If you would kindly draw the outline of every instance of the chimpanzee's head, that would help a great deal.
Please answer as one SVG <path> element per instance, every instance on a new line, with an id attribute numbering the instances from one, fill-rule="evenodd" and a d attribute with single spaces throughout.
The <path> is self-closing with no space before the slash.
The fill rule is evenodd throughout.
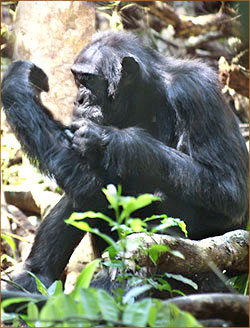
<path id="1" fill-rule="evenodd" d="M 148 70 L 151 65 L 147 65 L 148 58 L 144 54 L 151 51 L 144 47 L 134 35 L 124 32 L 105 32 L 97 35 L 91 44 L 87 46 L 80 52 L 71 68 L 76 84 L 78 88 L 78 92 L 75 103 L 75 111 L 79 110 L 83 112 L 85 116 L 91 119 L 88 106 L 98 105 L 100 112 L 98 116 L 97 112 L 98 108 L 96 107 L 93 113 L 94 115 L 93 120 L 99 123 L 104 120 L 107 124 L 113 123 L 117 104 L 117 98 L 122 99 L 124 103 L 133 95 L 138 87 L 143 88 L 144 80 L 147 81 Z M 122 112 L 119 109 L 119 115 L 126 115 L 126 108 Z M 112 119 L 107 117 L 112 115 Z"/>

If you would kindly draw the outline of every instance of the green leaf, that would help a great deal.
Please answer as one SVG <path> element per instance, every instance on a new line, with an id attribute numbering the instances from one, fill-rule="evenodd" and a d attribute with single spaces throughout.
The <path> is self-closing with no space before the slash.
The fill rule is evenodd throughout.
<path id="1" fill-rule="evenodd" d="M 66 220 L 67 222 L 65 223 L 70 223 L 75 221 L 79 221 L 83 220 L 87 218 L 92 219 L 96 218 L 101 219 L 111 224 L 113 223 L 113 220 L 107 216 L 100 212 L 87 211 L 87 212 L 80 213 L 76 212 L 72 213 L 70 217 Z"/>
<path id="2" fill-rule="evenodd" d="M 145 292 L 152 288 L 152 286 L 150 285 L 143 285 L 145 286 L 141 286 L 135 287 L 130 290 L 126 294 L 123 298 L 123 304 L 129 303 L 131 300 L 132 299 L 133 299 Z"/>
<path id="3" fill-rule="evenodd" d="M 157 262 L 160 255 L 165 252 L 169 251 L 169 247 L 165 245 L 157 245 L 155 244 L 151 246 L 147 251 L 150 258 L 155 265 L 157 265 Z"/>
<path id="4" fill-rule="evenodd" d="M 99 259 L 97 259 L 87 264 L 80 274 L 78 278 L 76 283 L 75 290 L 79 289 L 80 287 L 84 288 L 88 288 L 95 271 L 101 260 Z"/>
<path id="5" fill-rule="evenodd" d="M 169 283 L 165 280 L 161 278 L 157 278 L 157 282 L 153 280 L 149 279 L 149 284 L 150 282 L 153 286 L 155 288 L 161 291 L 164 290 L 166 290 L 170 292 L 171 294 L 172 290 L 172 289 Z"/>
<path id="6" fill-rule="evenodd" d="M 80 230 L 88 232 L 92 232 L 92 228 L 89 225 L 89 224 L 83 221 L 77 222 L 78 221 L 73 221 L 65 220 L 66 225 L 67 224 L 70 224 L 79 229 Z"/>
<path id="7" fill-rule="evenodd" d="M 155 316 L 155 319 L 153 327 L 202 327 L 200 324 L 190 313 L 182 311 L 174 304 L 169 303 L 165 303 L 159 300 L 154 300 L 154 303 L 157 309 Z"/>
<path id="8" fill-rule="evenodd" d="M 228 283 L 233 286 L 233 288 L 237 289 L 241 294 L 248 295 L 249 293 L 249 274 L 242 274 L 231 278 L 227 283 Z"/>
<path id="9" fill-rule="evenodd" d="M 127 305 L 125 309 L 122 317 L 122 321 L 124 325 L 128 326 L 133 325 L 131 326 L 141 327 L 145 327 L 148 321 L 149 315 L 150 317 L 150 312 L 152 304 L 152 300 L 150 299 L 144 299 L 144 300 Z"/>
<path id="10" fill-rule="evenodd" d="M 121 196 L 121 199 L 120 204 L 123 208 L 120 219 L 120 221 L 121 223 L 124 218 L 129 218 L 131 214 L 132 213 L 141 208 L 145 207 L 149 205 L 154 201 L 161 199 L 151 194 L 144 194 L 137 197 L 137 198 L 129 196 Z"/>
<path id="11" fill-rule="evenodd" d="M 13 239 L 13 238 L 6 234 L 3 234 L 2 232 L 1 237 L 4 241 L 5 240 L 12 250 L 14 255 L 15 258 L 16 245 Z"/>
<path id="12" fill-rule="evenodd" d="M 26 271 L 35 279 L 36 283 L 36 286 L 39 292 L 43 295 L 49 296 L 49 294 L 48 290 L 38 277 L 36 277 L 36 275 L 29 271 Z"/>
<path id="13" fill-rule="evenodd" d="M 97 292 L 100 309 L 104 320 L 105 320 L 108 322 L 110 320 L 114 321 L 118 321 L 120 312 L 115 301 L 114 302 L 114 298 L 109 295 L 108 293 L 103 290 L 99 289 Z"/>
<path id="14" fill-rule="evenodd" d="M 167 215 L 163 214 L 161 215 L 152 215 L 151 217 L 147 218 L 144 220 L 145 222 L 155 220 L 166 219 L 169 217 Z"/>
<path id="15" fill-rule="evenodd" d="M 47 320 L 42 324 L 46 327 L 48 326 L 52 326 L 54 320 L 63 320 L 67 315 L 68 310 L 69 308 L 67 302 L 66 296 L 65 294 L 61 294 L 59 295 L 50 297 L 46 304 L 43 307 L 40 313 L 40 320 Z M 31 319 L 33 318 L 29 318 L 27 319 Z"/>
<path id="16" fill-rule="evenodd" d="M 117 254 L 117 250 L 112 246 L 110 246 L 106 248 L 106 250 L 109 254 L 109 258 L 113 261 L 114 261 Z"/>
<path id="17" fill-rule="evenodd" d="M 182 296 L 186 296 L 186 294 L 181 291 L 177 289 L 172 289 L 171 292 L 174 293 L 178 294 Z"/>
<path id="18" fill-rule="evenodd" d="M 170 253 L 176 257 L 180 258 L 184 260 L 185 258 L 183 254 L 179 251 L 175 250 L 169 250 L 169 254 Z"/>
<path id="19" fill-rule="evenodd" d="M 112 208 L 116 211 L 118 211 L 119 205 L 120 193 L 118 192 L 121 192 L 121 188 L 119 186 L 118 191 L 115 186 L 111 184 L 109 184 L 106 189 L 104 187 L 102 190 L 105 195 L 107 199 L 110 204 L 111 208 Z"/>
<path id="20" fill-rule="evenodd" d="M 87 314 L 85 313 L 81 304 L 79 301 L 75 300 L 75 296 L 71 294 L 67 295 L 63 293 L 56 296 L 51 296 L 47 302 L 41 310 L 40 314 L 40 318 L 43 327 L 56 327 L 54 326 L 61 327 L 75 327 L 74 323 L 76 322 L 72 319 L 71 321 L 66 321 L 66 318 L 70 318 L 80 316 L 87 316 Z M 87 321 L 86 319 L 81 319 L 81 326 L 86 326 Z M 87 326 L 90 326 L 89 323 Z"/>
<path id="21" fill-rule="evenodd" d="M 179 226 L 179 227 L 185 235 L 187 238 L 188 234 L 188 233 L 186 229 L 186 225 L 184 221 L 180 219 L 176 218 L 168 217 L 167 220 L 169 223 L 170 224 L 172 224 L 172 226 Z M 166 219 L 165 219 L 161 222 L 164 223 Z"/>
<path id="22" fill-rule="evenodd" d="M 133 218 L 128 221 L 128 223 L 130 226 L 133 232 L 142 232 L 146 231 L 145 227 L 148 225 L 142 220 L 138 218 Z"/>
<path id="23" fill-rule="evenodd" d="M 137 197 L 136 202 L 136 210 L 140 208 L 141 208 L 145 207 L 149 205 L 153 202 L 155 201 L 159 201 L 160 199 L 160 198 L 151 194 L 144 194 Z"/>
<path id="24" fill-rule="evenodd" d="M 161 220 L 161 224 L 160 224 L 154 228 L 152 230 L 153 233 L 160 231 L 166 230 L 167 229 L 171 227 L 177 226 L 182 230 L 186 237 L 187 237 L 187 233 L 186 226 L 185 222 L 177 218 L 167 217 L 166 217 Z"/>
<path id="25" fill-rule="evenodd" d="M 103 265 L 107 267 L 116 268 L 121 269 L 121 271 L 124 267 L 123 263 L 119 260 L 113 260 L 111 261 L 107 261 L 103 262 Z"/>
<path id="26" fill-rule="evenodd" d="M 90 319 L 95 320 L 100 319 L 100 307 L 98 303 L 97 291 L 96 290 L 92 288 L 87 288 L 89 289 L 81 289 L 80 292 L 80 300 L 84 309 L 84 311 Z"/>
<path id="27" fill-rule="evenodd" d="M 24 297 L 19 297 L 15 298 L 12 298 L 4 300 L 1 303 L 1 308 L 3 309 L 9 306 L 9 305 L 18 303 L 27 302 L 28 300 L 32 301 L 32 298 L 28 299 L 30 298 Z M 33 300 L 34 302 L 36 301 L 34 300 Z"/>
<path id="28" fill-rule="evenodd" d="M 64 221 L 68 224 L 70 224 L 75 221 L 83 220 L 84 216 L 84 214 L 89 213 L 89 212 L 82 213 L 80 212 L 73 212 L 67 220 Z"/>
<path id="29" fill-rule="evenodd" d="M 115 224 L 114 223 L 112 219 L 106 215 L 100 212 L 87 211 L 87 212 L 80 213 L 76 212 L 72 213 L 68 219 L 64 221 L 68 224 L 72 224 L 78 222 L 76 221 L 81 221 L 87 218 L 88 219 L 100 219 L 105 221 L 109 223 L 111 226 Z M 84 228 L 84 230 L 87 229 L 89 228 Z M 84 224 L 83 227 L 85 227 Z M 79 229 L 81 229 L 80 227 Z"/>
<path id="30" fill-rule="evenodd" d="M 180 281 L 185 284 L 189 285 L 195 289 L 196 290 L 198 290 L 198 285 L 190 279 L 183 276 L 179 274 L 175 274 L 165 273 L 165 275 L 166 277 L 174 279 Z"/>
<path id="31" fill-rule="evenodd" d="M 37 306 L 33 303 L 29 303 L 28 305 L 27 314 L 30 319 L 37 319 L 38 321 L 39 317 L 39 311 Z"/>
<path id="32" fill-rule="evenodd" d="M 149 312 L 148 323 L 150 327 L 155 327 L 155 319 L 157 311 L 157 308 L 153 305 L 152 305 Z"/>
<path id="33" fill-rule="evenodd" d="M 50 295 L 58 295 L 64 292 L 63 291 L 62 281 L 58 280 L 54 282 L 53 282 L 51 286 L 48 289 L 49 296 Z"/>

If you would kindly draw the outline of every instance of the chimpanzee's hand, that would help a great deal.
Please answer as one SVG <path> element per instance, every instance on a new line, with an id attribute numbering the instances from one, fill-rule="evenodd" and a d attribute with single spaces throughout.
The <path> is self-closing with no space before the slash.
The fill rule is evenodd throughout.
<path id="1" fill-rule="evenodd" d="M 5 108 L 11 106 L 13 102 L 16 94 L 20 94 L 33 95 L 37 96 L 43 91 L 49 91 L 48 79 L 47 75 L 38 67 L 31 62 L 23 61 L 17 61 L 12 64 L 5 73 L 3 77 L 2 84 L 2 101 Z"/>
<path id="2" fill-rule="evenodd" d="M 86 119 L 82 119 L 75 122 L 71 124 L 71 130 L 74 134 L 72 140 L 72 148 L 79 152 L 82 157 L 88 160 L 89 164 L 94 168 L 98 167 L 100 163 L 103 153 L 105 146 L 104 138 L 105 136 L 105 129 L 104 127 Z"/>
<path id="3" fill-rule="evenodd" d="M 30 84 L 32 84 L 32 86 L 40 92 L 44 91 L 47 92 L 49 91 L 48 77 L 47 76 L 42 69 L 37 66 L 33 64 L 30 68 L 29 79 Z"/>

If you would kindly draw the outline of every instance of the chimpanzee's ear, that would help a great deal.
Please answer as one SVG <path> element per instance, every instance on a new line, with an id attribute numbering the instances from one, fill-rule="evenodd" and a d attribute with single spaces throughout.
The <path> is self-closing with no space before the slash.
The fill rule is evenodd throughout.
<path id="1" fill-rule="evenodd" d="M 108 84 L 108 96 L 110 96 L 113 98 L 115 97 L 121 77 L 121 68 L 122 70 L 121 64 L 118 58 L 115 58 L 117 57 L 111 59 L 106 57 L 103 61 L 101 67 L 102 73 L 105 79 L 107 80 Z"/>
<path id="2" fill-rule="evenodd" d="M 131 57 L 124 57 L 122 61 L 122 70 L 123 74 L 125 73 L 127 75 L 132 77 L 133 76 L 137 75 L 137 74 L 139 71 L 139 65 L 135 58 Z"/>
<path id="3" fill-rule="evenodd" d="M 103 73 L 108 82 L 108 95 L 114 98 L 117 92 L 117 90 L 122 78 L 123 82 L 123 83 L 128 84 L 132 82 L 135 78 L 139 71 L 139 65 L 137 61 L 132 57 L 124 57 L 121 62 L 114 59 L 110 67 L 110 61 L 107 61 L 109 65 L 105 65 L 105 62 L 102 68 Z"/>

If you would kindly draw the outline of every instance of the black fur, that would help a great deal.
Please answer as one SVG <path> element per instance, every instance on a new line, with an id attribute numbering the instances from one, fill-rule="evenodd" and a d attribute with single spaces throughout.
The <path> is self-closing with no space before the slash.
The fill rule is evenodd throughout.
<path id="1" fill-rule="evenodd" d="M 147 192 L 153 193 L 161 197 L 162 201 L 144 209 L 140 216 L 165 213 L 170 216 L 182 218 L 186 223 L 190 238 L 199 239 L 224 233 L 237 228 L 245 228 L 248 212 L 248 153 L 234 115 L 223 99 L 217 77 L 211 68 L 196 60 L 179 60 L 164 57 L 146 47 L 132 34 L 121 32 L 109 32 L 97 36 L 93 42 L 81 51 L 72 67 L 72 71 L 79 89 L 75 104 L 72 126 L 67 127 L 55 120 L 39 99 L 40 90 L 48 90 L 47 76 L 30 62 L 15 62 L 4 76 L 2 84 L 2 101 L 8 120 L 26 152 L 41 171 L 55 178 L 59 186 L 65 190 L 65 196 L 44 220 L 38 230 L 34 245 L 24 267 L 38 275 L 48 285 L 60 276 L 73 250 L 84 234 L 64 224 L 64 219 L 68 218 L 72 211 L 83 211 L 90 210 L 107 212 L 107 204 L 100 189 L 110 183 L 121 184 L 124 194 L 136 195 Z M 23 273 L 15 279 L 29 290 L 35 290 L 33 279 Z M 106 233 L 110 233 L 108 227 L 101 221 L 90 220 L 90 224 L 97 226 Z M 105 245 L 98 240 L 100 251 Z"/>

